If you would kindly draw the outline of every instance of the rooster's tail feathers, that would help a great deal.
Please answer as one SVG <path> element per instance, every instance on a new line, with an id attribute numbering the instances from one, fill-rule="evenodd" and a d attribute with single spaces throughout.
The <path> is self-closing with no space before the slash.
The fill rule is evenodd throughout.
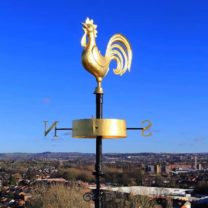
<path id="1" fill-rule="evenodd" d="M 127 70 L 131 71 L 130 70 L 132 59 L 132 52 L 130 44 L 126 38 L 123 35 L 119 34 L 115 34 L 115 35 L 111 37 L 107 46 L 106 53 L 106 57 L 109 57 L 111 61 L 112 60 L 115 60 L 117 63 L 117 68 L 113 70 L 116 75 L 123 75 Z"/>

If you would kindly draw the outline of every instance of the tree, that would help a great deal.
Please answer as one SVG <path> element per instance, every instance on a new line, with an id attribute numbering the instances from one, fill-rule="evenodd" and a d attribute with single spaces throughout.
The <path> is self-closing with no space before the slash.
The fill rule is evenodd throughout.
<path id="1" fill-rule="evenodd" d="M 198 194 L 204 194 L 204 195 L 208 194 L 208 183 L 204 183 L 199 185 L 195 188 L 194 192 Z"/>
<path id="2" fill-rule="evenodd" d="M 130 194 L 121 193 L 117 192 L 112 199 L 112 200 L 104 202 L 103 204 L 103 208 L 154 208 L 156 204 L 155 201 L 150 198 L 146 196 L 137 196 Z"/>

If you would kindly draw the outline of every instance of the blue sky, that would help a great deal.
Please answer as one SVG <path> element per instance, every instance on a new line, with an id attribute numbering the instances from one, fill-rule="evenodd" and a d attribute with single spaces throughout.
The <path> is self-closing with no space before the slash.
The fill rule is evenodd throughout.
<path id="1" fill-rule="evenodd" d="M 83 33 L 81 23 L 88 17 L 93 18 L 98 27 L 97 45 L 103 54 L 110 37 L 115 33 L 123 33 L 131 43 L 133 51 L 133 60 L 130 72 L 121 77 L 113 75 L 112 68 L 103 83 L 104 93 L 104 116 L 108 118 L 125 118 L 129 127 L 141 126 L 141 121 L 147 119 L 153 122 L 153 137 L 143 138 L 139 132 L 128 132 L 128 138 L 117 140 L 104 140 L 103 152 L 207 152 L 208 146 L 207 120 L 208 116 L 208 33 L 208 15 L 207 10 L 208 4 L 206 0 L 160 1 L 108 1 L 103 0 L 91 1 L 60 1 L 35 0 L 31 1 L 0 1 L 0 70 L 1 74 L 0 91 L 0 152 L 41 152 L 45 151 L 66 152 L 95 152 L 95 140 L 87 140 L 72 139 L 71 134 L 61 133 L 58 140 L 52 139 L 52 134 L 46 138 L 43 135 L 44 128 L 43 121 L 47 119 L 50 123 L 57 119 L 62 127 L 71 127 L 72 119 L 87 118 L 95 116 L 95 99 L 93 93 L 96 83 L 94 78 L 84 70 L 81 64 L 81 55 L 82 49 L 80 42 Z"/>

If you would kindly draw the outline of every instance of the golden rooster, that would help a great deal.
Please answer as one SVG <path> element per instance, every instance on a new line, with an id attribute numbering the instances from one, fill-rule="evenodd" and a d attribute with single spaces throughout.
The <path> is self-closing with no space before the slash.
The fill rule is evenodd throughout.
<path id="1" fill-rule="evenodd" d="M 90 20 L 88 17 L 83 25 L 84 34 L 81 40 L 81 45 L 82 45 L 84 49 L 82 55 L 82 63 L 85 69 L 95 76 L 98 84 L 96 91 L 98 93 L 102 93 L 102 89 L 101 84 L 102 80 L 106 75 L 108 73 L 109 67 L 111 60 L 115 60 L 117 63 L 117 68 L 113 70 L 116 75 L 123 75 L 128 69 L 130 72 L 130 68 L 132 60 L 132 51 L 130 45 L 128 41 L 124 36 L 120 34 L 116 34 L 111 37 L 108 43 L 106 51 L 105 56 L 102 56 L 96 44 L 97 30 L 96 31 L 97 25 L 93 24 L 93 20 Z"/>

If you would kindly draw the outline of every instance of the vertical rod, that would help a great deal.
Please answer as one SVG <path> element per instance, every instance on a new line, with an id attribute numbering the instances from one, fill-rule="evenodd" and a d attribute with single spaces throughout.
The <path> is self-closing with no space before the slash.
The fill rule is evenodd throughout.
<path id="1" fill-rule="evenodd" d="M 95 172 L 96 182 L 95 199 L 95 208 L 100 208 L 102 207 L 101 200 L 100 181 L 100 179 L 103 174 L 102 171 L 102 136 L 97 136 L 96 139 L 96 157 Z M 96 91 L 96 119 L 99 119 L 103 117 L 103 93 L 97 93 Z"/>

